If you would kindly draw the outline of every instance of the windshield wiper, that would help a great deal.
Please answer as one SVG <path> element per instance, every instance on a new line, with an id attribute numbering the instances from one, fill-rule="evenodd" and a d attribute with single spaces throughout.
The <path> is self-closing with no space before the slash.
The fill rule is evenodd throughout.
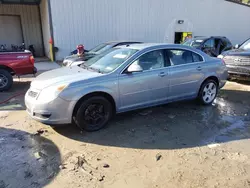
<path id="1" fill-rule="evenodd" d="M 103 72 L 99 69 L 91 67 L 87 67 L 90 69 L 96 72 L 103 74 Z"/>
<path id="2" fill-rule="evenodd" d="M 81 67 L 88 70 L 90 67 L 86 65 L 85 64 L 85 63 L 81 64 L 80 67 Z"/>

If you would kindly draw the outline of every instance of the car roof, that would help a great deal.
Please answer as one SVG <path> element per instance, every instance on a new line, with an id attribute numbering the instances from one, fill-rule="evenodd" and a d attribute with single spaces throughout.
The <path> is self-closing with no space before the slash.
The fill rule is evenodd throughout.
<path id="1" fill-rule="evenodd" d="M 162 43 L 143 43 L 139 44 L 135 44 L 125 45 L 117 47 L 115 48 L 128 48 L 132 49 L 141 50 L 151 48 L 174 48 L 187 49 L 191 50 L 196 51 L 196 49 L 192 47 L 187 46 L 179 44 Z"/>
<path id="2" fill-rule="evenodd" d="M 123 40 L 125 41 L 110 41 L 106 42 L 106 44 L 115 45 L 117 45 L 121 43 L 132 43 L 130 44 L 137 43 L 142 43 L 140 42 L 133 41 L 129 41 Z"/>
<path id="3" fill-rule="evenodd" d="M 145 49 L 151 47 L 155 47 L 160 46 L 165 44 L 157 43 L 140 43 L 138 44 L 132 44 L 120 46 L 118 47 L 123 48 L 129 48 L 139 50 Z"/>
<path id="4" fill-rule="evenodd" d="M 211 37 L 200 36 L 196 36 L 191 39 L 200 39 L 204 40 L 209 38 Z"/>
<path id="5" fill-rule="evenodd" d="M 199 39 L 197 40 L 201 39 L 199 40 L 205 40 L 211 38 L 227 38 L 224 36 L 196 36 L 191 39 Z"/>

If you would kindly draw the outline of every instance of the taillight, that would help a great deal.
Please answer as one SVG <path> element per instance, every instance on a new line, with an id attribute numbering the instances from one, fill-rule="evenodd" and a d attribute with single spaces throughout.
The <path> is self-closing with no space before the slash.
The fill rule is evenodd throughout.
<path id="1" fill-rule="evenodd" d="M 30 56 L 30 61 L 32 64 L 33 66 L 35 62 L 35 60 L 33 56 Z"/>

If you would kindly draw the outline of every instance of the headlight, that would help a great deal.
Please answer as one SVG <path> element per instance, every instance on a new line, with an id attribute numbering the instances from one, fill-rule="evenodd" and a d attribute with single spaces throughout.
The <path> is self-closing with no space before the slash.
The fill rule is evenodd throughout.
<path id="1" fill-rule="evenodd" d="M 217 58 L 223 59 L 225 57 L 222 55 L 218 55 Z"/>
<path id="2" fill-rule="evenodd" d="M 73 62 L 69 60 L 68 60 L 64 60 L 63 62 L 63 66 L 68 66 Z"/>
<path id="3" fill-rule="evenodd" d="M 46 103 L 47 102 L 49 102 L 57 98 L 60 93 L 67 87 L 66 83 L 65 85 L 53 86 L 46 88 L 42 90 L 38 97 L 38 100 L 42 101 Z"/>

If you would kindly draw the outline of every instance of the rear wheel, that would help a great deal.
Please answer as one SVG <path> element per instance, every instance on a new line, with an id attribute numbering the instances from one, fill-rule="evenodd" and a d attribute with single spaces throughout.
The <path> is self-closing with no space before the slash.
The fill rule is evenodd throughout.
<path id="1" fill-rule="evenodd" d="M 76 113 L 75 117 L 75 121 L 76 125 L 82 129 L 86 130 L 91 132 L 96 131 L 104 127 L 112 117 L 112 112 L 113 112 L 111 103 L 105 98 L 96 96 L 97 97 L 92 97 L 83 101 Z"/>
<path id="2" fill-rule="evenodd" d="M 7 71 L 3 69 L 0 69 L 0 91 L 6 91 L 10 89 L 13 83 L 13 78 L 11 74 Z"/>
<path id="3" fill-rule="evenodd" d="M 215 81 L 210 79 L 210 80 L 205 81 L 202 85 L 200 90 L 198 98 L 201 103 L 205 105 L 207 105 L 212 104 L 216 97 L 218 92 L 218 85 Z"/>

